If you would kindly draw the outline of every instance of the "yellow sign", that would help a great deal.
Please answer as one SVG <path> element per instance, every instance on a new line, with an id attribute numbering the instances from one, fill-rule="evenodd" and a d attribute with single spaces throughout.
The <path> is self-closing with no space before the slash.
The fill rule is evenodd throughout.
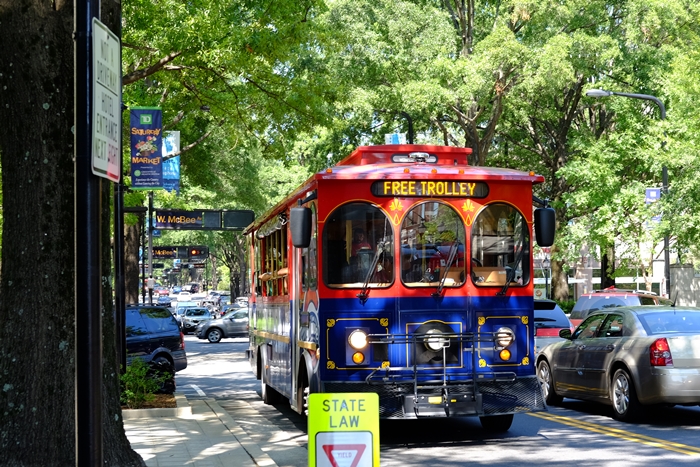
<path id="1" fill-rule="evenodd" d="M 487 183 L 481 182 L 474 182 L 451 180 L 385 180 L 376 182 L 371 185 L 371 191 L 374 196 L 409 197 L 447 197 L 470 198 L 483 198 L 487 196 L 489 191 Z"/>
<path id="2" fill-rule="evenodd" d="M 379 402 L 377 393 L 344 393 L 340 394 L 317 393 L 309 395 L 308 435 L 309 467 L 380 467 L 379 440 Z"/>

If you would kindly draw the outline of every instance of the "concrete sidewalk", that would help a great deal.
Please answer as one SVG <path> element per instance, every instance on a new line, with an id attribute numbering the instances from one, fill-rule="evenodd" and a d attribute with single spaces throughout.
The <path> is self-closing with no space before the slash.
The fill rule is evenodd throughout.
<path id="1" fill-rule="evenodd" d="M 208 467 L 277 467 L 276 463 L 253 441 L 227 412 L 214 399 L 204 399 L 188 400 L 182 395 L 176 394 L 178 409 L 144 409 L 123 411 L 125 431 L 133 449 L 140 454 L 148 467 L 166 467 L 185 466 Z"/>

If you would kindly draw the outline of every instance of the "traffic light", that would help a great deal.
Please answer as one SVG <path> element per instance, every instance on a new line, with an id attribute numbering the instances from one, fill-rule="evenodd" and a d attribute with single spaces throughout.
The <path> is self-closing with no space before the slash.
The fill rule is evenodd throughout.
<path id="1" fill-rule="evenodd" d="M 190 259 L 206 259 L 208 256 L 208 247 L 204 246 L 197 246 L 195 247 L 190 247 L 188 251 L 188 255 Z"/>

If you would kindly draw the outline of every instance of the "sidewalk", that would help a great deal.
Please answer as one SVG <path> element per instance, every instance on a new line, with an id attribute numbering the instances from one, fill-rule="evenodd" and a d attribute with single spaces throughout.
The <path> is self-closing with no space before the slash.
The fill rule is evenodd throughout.
<path id="1" fill-rule="evenodd" d="M 125 431 L 133 449 L 140 454 L 148 467 L 168 467 L 185 466 L 208 467 L 277 467 L 276 463 L 251 439 L 229 414 L 212 399 L 187 400 L 183 395 L 176 394 L 178 409 L 147 409 L 123 411 Z"/>

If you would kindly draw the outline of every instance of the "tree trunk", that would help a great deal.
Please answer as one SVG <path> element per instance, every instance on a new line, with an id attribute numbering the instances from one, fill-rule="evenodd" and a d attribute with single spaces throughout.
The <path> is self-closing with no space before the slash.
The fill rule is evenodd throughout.
<path id="1" fill-rule="evenodd" d="M 140 220 L 139 224 L 127 225 L 124 226 L 125 233 L 124 248 L 124 259 L 125 295 L 125 303 L 128 304 L 138 303 L 139 297 L 141 293 L 139 286 L 140 273 L 139 264 L 139 250 L 141 239 L 140 240 L 141 233 L 142 217 L 140 216 Z"/>
<path id="2" fill-rule="evenodd" d="M 76 464 L 75 383 L 75 291 L 74 124 L 74 10 L 71 1 L 0 0 L 2 23 L 0 30 L 0 50 L 2 103 L 0 110 L 0 158 L 3 172 L 3 231 L 0 294 L 0 396 L 0 464 L 7 466 L 68 466 Z M 118 399 L 119 392 L 111 293 L 104 290 L 104 355 L 103 454 L 105 465 L 144 466 L 144 461 L 132 450 L 124 433 Z M 106 23 L 117 24 L 120 4 L 105 1 L 102 13 Z M 104 277 L 109 277 L 109 222 L 105 221 L 103 236 Z M 32 323 L 30 334 L 18 331 L 27 323 Z"/>
<path id="3" fill-rule="evenodd" d="M 601 290 L 607 288 L 611 287 L 615 287 L 616 284 L 614 276 L 615 268 L 614 251 L 614 247 L 612 247 L 607 249 L 607 252 L 602 256 L 601 263 L 601 269 L 600 286 Z"/>

